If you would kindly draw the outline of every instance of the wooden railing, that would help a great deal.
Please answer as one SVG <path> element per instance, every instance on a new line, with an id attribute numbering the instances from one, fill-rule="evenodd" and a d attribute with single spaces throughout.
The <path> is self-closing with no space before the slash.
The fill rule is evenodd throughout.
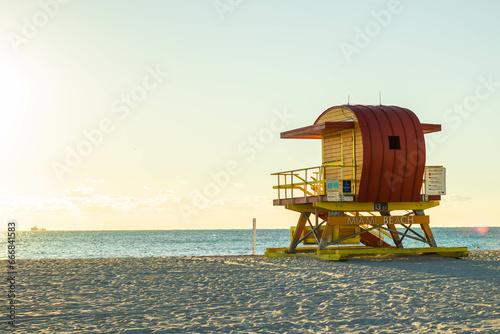
<path id="1" fill-rule="evenodd" d="M 357 166 L 351 166 L 341 165 L 341 163 L 328 163 L 318 166 L 273 173 L 271 175 L 277 175 L 277 185 L 273 186 L 273 189 L 278 189 L 278 200 L 302 197 L 309 197 L 326 195 L 325 188 L 327 180 L 325 178 L 325 168 L 330 168 L 332 167 L 341 168 L 340 176 L 342 174 L 343 168 L 354 168 Z M 356 179 L 345 179 L 339 178 L 343 181 L 351 181 L 351 192 L 346 192 L 342 191 L 343 195 L 356 196 Z M 428 201 L 425 187 L 425 183 L 428 172 L 426 171 L 422 184 L 421 194 L 423 195 L 424 201 Z M 426 168 L 443 168 L 440 166 L 426 166 Z M 445 182 L 444 178 L 442 182 Z"/>
<path id="2" fill-rule="evenodd" d="M 324 170 L 325 166 L 317 166 L 313 167 L 292 170 L 274 173 L 270 175 L 276 175 L 278 183 L 272 188 L 278 190 L 278 200 L 283 199 L 303 197 L 308 197 L 325 195 L 325 187 L 326 181 L 324 177 Z M 349 195 L 353 195 L 354 191 L 348 193 Z M 333 166 L 341 168 L 344 166 Z M 326 167 L 332 167 L 330 164 Z M 354 185 L 354 180 L 351 180 Z"/>
<path id="3" fill-rule="evenodd" d="M 278 184 L 272 188 L 278 190 L 278 199 L 282 199 L 298 197 L 306 197 L 323 195 L 324 193 L 323 166 L 318 166 L 316 167 L 305 168 L 286 171 L 270 174 L 272 175 L 276 175 L 278 179 Z"/>

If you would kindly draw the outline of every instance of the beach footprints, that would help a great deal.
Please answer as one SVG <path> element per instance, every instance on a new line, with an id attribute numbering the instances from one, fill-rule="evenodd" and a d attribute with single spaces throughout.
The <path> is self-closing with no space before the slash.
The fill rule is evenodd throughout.
<path id="1" fill-rule="evenodd" d="M 467 261 L 427 257 L 416 260 L 384 260 L 362 259 L 341 263 L 315 260 L 310 258 L 286 258 L 272 259 L 243 256 L 47 260 L 20 260 L 23 271 L 21 296 L 23 304 L 22 315 L 16 333 L 105 332 L 111 328 L 129 332 L 188 333 L 448 333 L 499 332 L 498 311 L 500 300 L 499 250 L 473 253 Z"/>

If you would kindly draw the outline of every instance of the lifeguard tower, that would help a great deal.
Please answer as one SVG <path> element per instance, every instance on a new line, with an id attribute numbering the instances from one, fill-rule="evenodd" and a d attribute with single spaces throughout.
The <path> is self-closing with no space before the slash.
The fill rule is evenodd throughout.
<path id="1" fill-rule="evenodd" d="M 439 205 L 441 195 L 446 195 L 445 168 L 441 166 L 425 166 L 426 153 L 424 135 L 442 130 L 440 124 L 423 124 L 411 110 L 395 106 L 342 105 L 329 108 L 319 116 L 313 125 L 282 132 L 281 139 L 320 139 L 322 146 L 322 162 L 321 166 L 285 171 L 272 174 L 277 177 L 277 197 L 273 204 L 298 212 L 300 216 L 296 225 L 291 228 L 291 241 L 288 248 L 268 248 L 265 255 L 269 257 L 294 256 L 311 256 L 327 260 L 346 260 L 350 255 L 407 254 L 435 253 L 443 256 L 464 257 L 469 254 L 466 247 L 445 248 L 437 246 L 430 227 L 430 218 L 423 211 Z"/>

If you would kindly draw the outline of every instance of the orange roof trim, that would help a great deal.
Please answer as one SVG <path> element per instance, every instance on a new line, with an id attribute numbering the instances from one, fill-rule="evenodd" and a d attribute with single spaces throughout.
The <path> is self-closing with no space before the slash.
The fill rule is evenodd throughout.
<path id="1" fill-rule="evenodd" d="M 433 124 L 421 123 L 422 128 L 425 135 L 426 134 L 436 132 L 442 131 L 441 130 L 441 124 Z"/>
<path id="2" fill-rule="evenodd" d="M 323 135 L 334 132 L 354 128 L 354 121 L 345 121 L 343 122 L 326 122 L 287 131 L 281 133 L 281 138 L 283 139 L 287 138 L 300 139 L 321 139 Z"/>

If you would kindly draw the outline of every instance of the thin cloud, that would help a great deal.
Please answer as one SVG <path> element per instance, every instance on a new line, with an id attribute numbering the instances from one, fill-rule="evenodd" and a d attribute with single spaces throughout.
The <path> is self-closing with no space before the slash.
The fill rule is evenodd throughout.
<path id="1" fill-rule="evenodd" d="M 102 179 L 86 179 L 85 182 L 88 183 L 102 183 L 105 181 Z"/>
<path id="2" fill-rule="evenodd" d="M 452 201 L 461 202 L 470 202 L 472 201 L 472 197 L 459 195 L 452 195 L 448 198 Z"/>

